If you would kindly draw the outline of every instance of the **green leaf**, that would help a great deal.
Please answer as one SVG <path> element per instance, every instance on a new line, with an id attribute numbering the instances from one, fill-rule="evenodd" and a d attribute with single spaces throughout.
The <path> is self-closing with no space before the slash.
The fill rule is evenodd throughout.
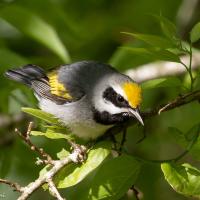
<path id="1" fill-rule="evenodd" d="M 197 42 L 200 38 L 200 22 L 198 22 L 192 29 L 190 33 L 190 40 L 192 43 Z"/>
<path id="2" fill-rule="evenodd" d="M 109 142 L 101 142 L 94 146 L 94 148 L 89 151 L 87 159 L 84 164 L 76 164 L 72 163 L 65 167 L 56 175 L 55 180 L 56 183 L 58 188 L 66 188 L 74 185 L 78 183 L 82 180 L 91 172 L 99 166 L 107 157 L 110 153 L 111 147 L 111 143 Z"/>
<path id="3" fill-rule="evenodd" d="M 200 133 L 200 124 L 195 124 L 195 125 L 191 127 L 193 128 L 191 128 L 185 133 L 185 137 L 187 141 L 192 141 L 196 136 L 197 135 Z"/>
<path id="4" fill-rule="evenodd" d="M 58 133 L 51 131 L 46 132 L 44 133 L 45 132 L 35 131 L 31 131 L 31 135 L 36 136 L 42 136 L 46 137 L 50 139 L 61 139 L 72 140 L 75 138 L 71 135 L 67 134 Z"/>
<path id="5" fill-rule="evenodd" d="M 21 32 L 37 41 L 44 45 L 61 58 L 64 62 L 68 63 L 70 62 L 70 58 L 67 50 L 61 41 L 56 31 L 53 27 L 31 11 L 19 6 L 8 6 L 1 9 L 0 16 L 2 18 L 14 26 L 21 31 Z"/>
<path id="6" fill-rule="evenodd" d="M 195 124 L 194 126 L 184 133 L 179 130 L 178 129 L 173 127 L 169 127 L 169 132 L 176 143 L 177 143 L 184 148 L 186 148 L 190 145 L 189 144 L 194 142 L 194 143 L 188 153 L 189 154 L 195 158 L 196 160 L 200 160 L 200 153 L 199 155 L 200 149 L 200 137 L 198 136 L 200 133 L 200 126 L 199 124 Z"/>
<path id="7" fill-rule="evenodd" d="M 68 151 L 63 148 L 60 152 L 57 153 L 57 157 L 61 160 L 67 157 L 67 155 L 68 157 L 70 153 L 68 152 L 70 151 Z"/>
<path id="8" fill-rule="evenodd" d="M 161 163 L 161 168 L 167 181 L 175 191 L 179 193 L 188 197 L 193 197 L 200 198 L 200 171 L 194 167 L 189 164 L 186 163 L 181 165 L 173 163 L 163 163 L 162 165 Z"/>
<path id="9" fill-rule="evenodd" d="M 151 53 L 153 53 L 155 58 L 159 58 L 158 59 L 167 61 L 176 62 L 180 63 L 180 59 L 178 55 L 168 50 L 164 50 L 163 49 L 159 50 L 156 50 Z"/>
<path id="10" fill-rule="evenodd" d="M 165 36 L 171 40 L 174 39 L 176 39 L 177 42 L 176 35 L 177 37 L 177 30 L 175 24 L 174 24 L 166 18 L 161 15 L 152 15 L 153 17 L 159 21 L 161 29 Z"/>
<path id="11" fill-rule="evenodd" d="M 171 136 L 173 137 L 174 141 L 175 141 L 179 144 L 182 144 L 180 145 L 186 147 L 188 143 L 188 142 L 185 137 L 184 133 L 175 127 L 168 127 L 168 130 Z"/>
<path id="12" fill-rule="evenodd" d="M 153 58 L 159 60 L 164 60 L 173 62 L 177 62 L 180 63 L 180 59 L 178 55 L 168 50 L 165 50 L 157 48 L 141 48 L 125 47 L 121 47 L 128 50 L 135 54 L 137 54 L 137 55 L 149 58 Z"/>
<path id="13" fill-rule="evenodd" d="M 182 82 L 176 77 L 171 77 L 167 78 L 161 78 L 147 81 L 143 83 L 142 83 L 141 87 L 145 90 L 146 89 L 161 88 L 164 87 L 180 87 L 182 86 Z"/>
<path id="14" fill-rule="evenodd" d="M 101 167 L 96 174 L 94 178 L 89 192 L 93 198 L 91 199 L 103 199 L 101 198 L 108 199 L 117 200 L 121 198 L 135 182 L 140 170 L 140 163 L 133 158 L 133 157 L 125 155 L 113 159 L 109 161 L 103 165 Z M 98 191 L 98 194 L 95 192 Z"/>
<path id="15" fill-rule="evenodd" d="M 46 122 L 52 124 L 61 125 L 57 118 L 54 116 L 41 110 L 37 109 L 22 107 L 22 111 L 38 118 L 45 121 Z"/>
<path id="16" fill-rule="evenodd" d="M 88 177 L 88 183 L 82 182 L 74 188 L 74 192 L 70 195 L 71 199 L 92 200 L 97 200 L 101 199 L 106 200 L 116 200 L 121 199 L 121 198 L 135 182 L 140 171 L 141 165 L 138 161 L 131 156 L 126 155 L 122 155 L 118 157 L 108 160 L 105 161 L 100 167 L 96 169 L 95 173 L 91 174 L 92 175 Z"/>
<path id="17" fill-rule="evenodd" d="M 134 37 L 135 38 L 145 42 L 146 43 L 154 47 L 167 48 L 169 48 L 173 46 L 171 41 L 165 38 L 159 36 L 146 34 L 133 33 L 125 32 L 121 32 L 123 33 Z"/>

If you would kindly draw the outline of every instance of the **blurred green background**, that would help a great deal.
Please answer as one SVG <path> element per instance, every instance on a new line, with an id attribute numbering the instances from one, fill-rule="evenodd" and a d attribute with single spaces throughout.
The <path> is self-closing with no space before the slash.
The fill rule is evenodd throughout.
<path id="1" fill-rule="evenodd" d="M 32 63 L 47 69 L 66 63 L 83 60 L 96 60 L 109 63 L 121 71 L 153 61 L 139 55 L 135 55 L 120 48 L 124 45 L 143 46 L 140 42 L 120 33 L 121 31 L 137 32 L 160 35 L 161 33 L 159 26 L 150 14 L 161 14 L 176 24 L 181 39 L 187 40 L 191 27 L 200 20 L 200 2 L 196 0 L 126 0 L 122 1 L 112 0 L 89 0 L 85 1 L 81 0 L 0 0 L 0 118 L 0 177 L 18 182 L 23 186 L 36 178 L 41 167 L 35 166 L 36 155 L 14 135 L 13 131 L 16 126 L 22 131 L 26 130 L 27 123 L 31 120 L 27 115 L 23 115 L 20 110 L 21 106 L 37 107 L 37 103 L 30 90 L 25 87 L 4 78 L 3 73 L 6 69 Z M 168 131 L 168 127 L 174 126 L 186 132 L 194 123 L 199 123 L 200 115 L 200 107 L 198 103 L 190 104 L 145 121 L 146 138 L 140 143 L 136 142 L 142 137 L 143 131 L 141 127 L 133 127 L 128 132 L 128 139 L 126 143 L 126 148 L 131 154 L 150 159 L 166 159 L 174 157 L 183 151 L 174 141 Z M 173 191 L 165 181 L 159 166 L 154 164 L 145 164 L 136 185 L 142 192 L 145 200 L 182 200 L 187 199 Z M 154 89 L 144 91 L 143 110 L 168 101 L 180 93 L 179 88 L 167 88 L 165 89 Z M 53 155 L 59 150 L 66 145 L 63 141 L 52 141 L 41 138 L 33 138 L 34 142 Z M 4 185 L 0 185 L 0 199 L 16 199 L 18 194 L 13 192 L 10 188 Z M 48 193 L 39 189 L 30 199 L 54 199 Z M 192 162 L 192 158 L 187 155 L 186 159 Z M 200 44 L 196 44 L 197 49 Z M 200 163 L 195 163 L 197 167 Z"/>

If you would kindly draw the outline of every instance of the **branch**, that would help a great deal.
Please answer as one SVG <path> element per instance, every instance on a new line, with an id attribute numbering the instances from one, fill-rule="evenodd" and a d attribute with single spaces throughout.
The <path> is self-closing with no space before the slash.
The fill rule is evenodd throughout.
<path id="1" fill-rule="evenodd" d="M 160 115 L 162 111 L 163 112 L 167 112 L 166 111 L 174 109 L 189 103 L 195 101 L 200 101 L 200 90 L 196 90 L 198 91 L 191 92 L 183 95 L 181 95 L 167 103 L 163 105 L 161 105 L 149 111 L 142 113 L 142 115 L 144 119 L 149 118 L 156 115 Z"/>
<path id="2" fill-rule="evenodd" d="M 159 61 L 151 63 L 145 65 L 139 66 L 136 68 L 125 71 L 125 74 L 129 76 L 138 83 L 153 79 L 168 76 L 173 76 L 182 74 L 186 72 L 186 69 L 181 65 L 183 64 L 172 62 Z M 192 66 L 191 66 L 193 70 L 198 68 L 200 65 L 200 52 L 195 52 L 193 53 L 192 62 Z M 181 61 L 187 65 L 188 65 L 190 61 L 190 57 L 188 55 L 186 56 L 182 56 L 180 57 Z"/>
<path id="3" fill-rule="evenodd" d="M 70 163 L 73 162 L 79 162 L 79 156 L 80 158 L 79 152 L 80 154 L 79 150 L 75 149 L 74 150 L 69 156 L 64 159 L 56 161 L 54 161 L 54 164 L 50 170 L 46 173 L 38 178 L 33 182 L 30 183 L 26 186 L 22 188 L 22 192 L 23 191 L 21 195 L 18 199 L 19 200 L 25 200 L 36 190 L 41 186 L 46 183 L 48 184 L 50 190 L 53 194 L 58 200 L 64 200 L 58 193 L 58 191 L 53 182 L 52 183 L 53 178 L 57 173 L 59 171 L 64 167 Z"/>
<path id="4" fill-rule="evenodd" d="M 30 122 L 28 126 L 28 128 L 26 133 L 24 136 L 16 127 L 15 131 L 20 138 L 29 146 L 31 150 L 35 151 L 40 154 L 43 159 L 44 157 L 44 160 L 40 160 L 39 160 L 41 164 L 41 161 L 45 164 L 53 164 L 53 160 L 50 155 L 45 152 L 42 148 L 39 148 L 33 144 L 30 140 L 30 134 L 33 126 L 33 122 Z"/>
<path id="5" fill-rule="evenodd" d="M 0 183 L 6 184 L 13 188 L 14 190 L 15 191 L 22 192 L 22 190 L 21 186 L 17 183 L 12 182 L 4 179 L 0 179 Z"/>
<path id="6" fill-rule="evenodd" d="M 145 120 L 154 116 L 159 115 L 163 112 L 165 112 L 179 107 L 195 101 L 200 101 L 200 90 L 196 90 L 198 91 L 191 92 L 183 95 L 181 95 L 165 104 L 152 109 L 150 111 L 146 111 L 141 113 L 142 118 Z M 113 127 L 106 132 L 104 136 L 100 137 L 99 141 L 100 140 L 104 140 L 105 138 L 109 138 L 111 134 L 114 135 L 118 134 L 118 133 L 123 131 L 124 129 L 129 127 L 133 125 L 138 122 L 134 119 L 133 119 L 122 125 L 117 125 Z"/>
<path id="7" fill-rule="evenodd" d="M 30 183 L 26 186 L 22 188 L 23 191 L 21 195 L 18 199 L 19 200 L 24 200 L 28 198 L 31 194 L 41 186 L 46 183 L 47 183 L 51 182 L 55 174 L 61 169 L 68 164 L 72 162 L 72 161 L 71 157 L 73 153 L 71 155 L 66 158 L 62 160 L 56 162 L 52 168 L 45 174 L 42 176 L 38 178 L 33 182 Z M 50 185 L 51 191 L 53 190 L 52 187 L 53 187 L 51 183 Z"/>
<path id="8" fill-rule="evenodd" d="M 85 153 L 87 150 L 85 147 L 75 144 L 72 141 L 71 144 L 73 149 L 72 153 L 68 155 L 65 159 L 59 160 L 53 160 L 50 155 L 46 153 L 43 149 L 36 147 L 30 140 L 30 136 L 31 130 L 33 126 L 33 122 L 30 122 L 28 126 L 27 133 L 23 134 L 17 129 L 15 129 L 15 131 L 20 138 L 29 146 L 31 150 L 36 151 L 45 160 L 41 160 L 37 161 L 39 165 L 40 164 L 50 164 L 51 169 L 43 175 L 39 176 L 36 180 L 23 187 L 16 183 L 8 181 L 9 180 L 0 179 L 0 183 L 6 184 L 13 188 L 15 189 L 13 190 L 20 192 L 21 194 L 18 200 L 25 200 L 35 191 L 44 184 L 46 183 L 48 184 L 50 193 L 57 199 L 60 200 L 64 200 L 66 199 L 62 198 L 55 185 L 53 181 L 53 177 L 64 167 L 70 163 L 72 162 L 76 163 L 81 162 L 83 162 L 85 158 Z"/>
<path id="9" fill-rule="evenodd" d="M 48 181 L 49 189 L 50 193 L 57 199 L 60 200 L 64 200 L 66 199 L 62 198 L 55 185 L 51 179 L 49 180 Z"/>

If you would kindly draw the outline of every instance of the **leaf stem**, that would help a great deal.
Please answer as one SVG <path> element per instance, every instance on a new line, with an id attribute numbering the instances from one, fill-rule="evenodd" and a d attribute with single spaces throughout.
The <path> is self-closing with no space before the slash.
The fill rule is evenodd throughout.
<path id="1" fill-rule="evenodd" d="M 184 152 L 181 154 L 176 158 L 173 160 L 176 162 L 185 156 L 192 148 L 196 142 L 199 136 L 200 128 L 200 124 L 198 128 L 198 129 L 193 139 L 188 145 L 185 151 L 186 152 Z"/>
<path id="2" fill-rule="evenodd" d="M 191 88 L 190 88 L 192 92 L 193 88 L 194 79 L 192 73 L 192 45 L 190 42 L 189 55 L 189 59 L 190 57 L 189 62 L 189 73 L 191 81 Z"/>
<path id="3" fill-rule="evenodd" d="M 193 57 L 192 48 L 192 43 L 190 42 L 189 46 L 189 50 L 187 49 L 186 51 L 183 47 L 181 42 L 181 49 L 189 55 L 189 62 L 188 66 L 189 65 L 188 67 L 184 62 L 181 61 L 180 63 L 184 66 L 188 73 L 190 78 L 190 91 L 193 91 L 193 87 L 195 79 L 193 76 L 192 71 L 192 55 Z"/>

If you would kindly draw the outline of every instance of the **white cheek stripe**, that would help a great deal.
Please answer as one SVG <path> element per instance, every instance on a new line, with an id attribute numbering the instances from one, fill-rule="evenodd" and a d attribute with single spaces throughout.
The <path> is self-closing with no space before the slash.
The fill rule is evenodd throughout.
<path id="1" fill-rule="evenodd" d="M 97 107 L 98 105 L 98 110 L 101 112 L 106 111 L 110 113 L 111 114 L 117 114 L 123 112 L 127 112 L 127 109 L 125 108 L 120 108 L 116 106 L 111 102 L 104 99 L 101 101 L 99 101 Z"/>

